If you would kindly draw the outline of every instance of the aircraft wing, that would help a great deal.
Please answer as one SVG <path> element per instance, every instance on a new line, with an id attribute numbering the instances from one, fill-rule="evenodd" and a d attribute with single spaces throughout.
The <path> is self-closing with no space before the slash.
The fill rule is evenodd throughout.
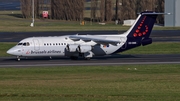
<path id="1" fill-rule="evenodd" d="M 70 39 L 74 41 L 82 40 L 86 42 L 94 41 L 95 42 L 98 44 L 105 44 L 103 45 L 108 44 L 116 45 L 121 42 L 119 41 L 106 39 L 106 36 L 100 36 L 86 35 L 73 35 L 69 36 Z"/>

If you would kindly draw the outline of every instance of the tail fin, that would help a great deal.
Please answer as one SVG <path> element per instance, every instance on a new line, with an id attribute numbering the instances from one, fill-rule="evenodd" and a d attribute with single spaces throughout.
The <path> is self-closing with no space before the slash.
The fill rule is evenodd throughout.
<path id="1" fill-rule="evenodd" d="M 153 27 L 157 17 L 160 14 L 171 14 L 169 13 L 158 13 L 151 11 L 144 11 L 143 13 L 142 11 L 138 17 L 135 22 L 128 31 L 123 34 L 123 35 L 127 37 L 126 43 L 124 43 L 124 45 L 119 49 L 115 52 L 114 53 L 122 52 L 123 51 L 137 47 L 142 45 L 144 46 L 152 43 L 152 39 L 150 38 L 149 37 L 151 33 Z"/>
<path id="2" fill-rule="evenodd" d="M 145 38 L 149 38 L 151 32 L 155 22 L 158 14 L 165 14 L 163 13 L 158 13 L 151 11 L 143 11 L 145 12 L 141 12 L 140 14 L 133 25 L 131 27 L 126 33 L 127 37 L 132 38 L 140 39 Z"/>

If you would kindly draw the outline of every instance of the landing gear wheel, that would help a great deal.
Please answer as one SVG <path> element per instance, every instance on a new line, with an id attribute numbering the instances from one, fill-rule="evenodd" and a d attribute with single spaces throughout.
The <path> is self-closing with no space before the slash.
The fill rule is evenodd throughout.
<path id="1" fill-rule="evenodd" d="M 17 61 L 20 61 L 20 57 L 18 55 L 17 57 Z"/>
<path id="2" fill-rule="evenodd" d="M 71 60 L 77 60 L 79 58 L 76 56 L 71 56 L 71 58 L 70 56 Z"/>
<path id="3" fill-rule="evenodd" d="M 84 59 L 86 60 L 90 60 L 92 58 L 88 57 L 86 58 Z"/>

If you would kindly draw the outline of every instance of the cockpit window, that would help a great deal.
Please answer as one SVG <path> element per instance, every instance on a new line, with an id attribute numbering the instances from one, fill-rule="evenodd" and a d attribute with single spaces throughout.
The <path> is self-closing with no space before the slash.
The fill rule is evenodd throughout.
<path id="1" fill-rule="evenodd" d="M 24 43 L 19 43 L 16 45 L 22 45 Z"/>
<path id="2" fill-rule="evenodd" d="M 21 45 L 26 46 L 30 46 L 30 43 L 29 42 L 25 42 L 23 43 L 19 43 L 16 45 L 20 46 Z"/>
<path id="3" fill-rule="evenodd" d="M 26 45 L 29 46 L 30 44 L 28 41 Z"/>
<path id="4" fill-rule="evenodd" d="M 26 46 L 26 43 L 23 43 L 23 46 Z"/>
<path id="5" fill-rule="evenodd" d="M 25 42 L 24 44 L 23 42 L 23 46 L 29 46 L 30 45 L 29 42 Z"/>

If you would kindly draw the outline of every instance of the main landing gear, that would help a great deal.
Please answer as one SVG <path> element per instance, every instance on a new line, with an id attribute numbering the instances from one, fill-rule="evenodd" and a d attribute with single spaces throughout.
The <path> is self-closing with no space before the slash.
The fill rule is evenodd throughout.
<path id="1" fill-rule="evenodd" d="M 79 57 L 77 56 L 70 56 L 70 59 L 73 60 L 78 60 Z M 92 57 L 83 57 L 83 59 L 88 60 L 92 59 L 90 58 Z"/>
<path id="2" fill-rule="evenodd" d="M 92 58 L 88 57 L 83 58 L 86 60 L 90 60 Z"/>
<path id="3" fill-rule="evenodd" d="M 78 57 L 76 56 L 71 56 L 70 59 L 73 60 L 78 60 Z M 92 58 L 88 57 L 84 57 L 85 60 L 90 60 Z"/>
<path id="4" fill-rule="evenodd" d="M 77 60 L 78 58 L 78 56 L 70 56 L 70 59 L 73 60 Z"/>

